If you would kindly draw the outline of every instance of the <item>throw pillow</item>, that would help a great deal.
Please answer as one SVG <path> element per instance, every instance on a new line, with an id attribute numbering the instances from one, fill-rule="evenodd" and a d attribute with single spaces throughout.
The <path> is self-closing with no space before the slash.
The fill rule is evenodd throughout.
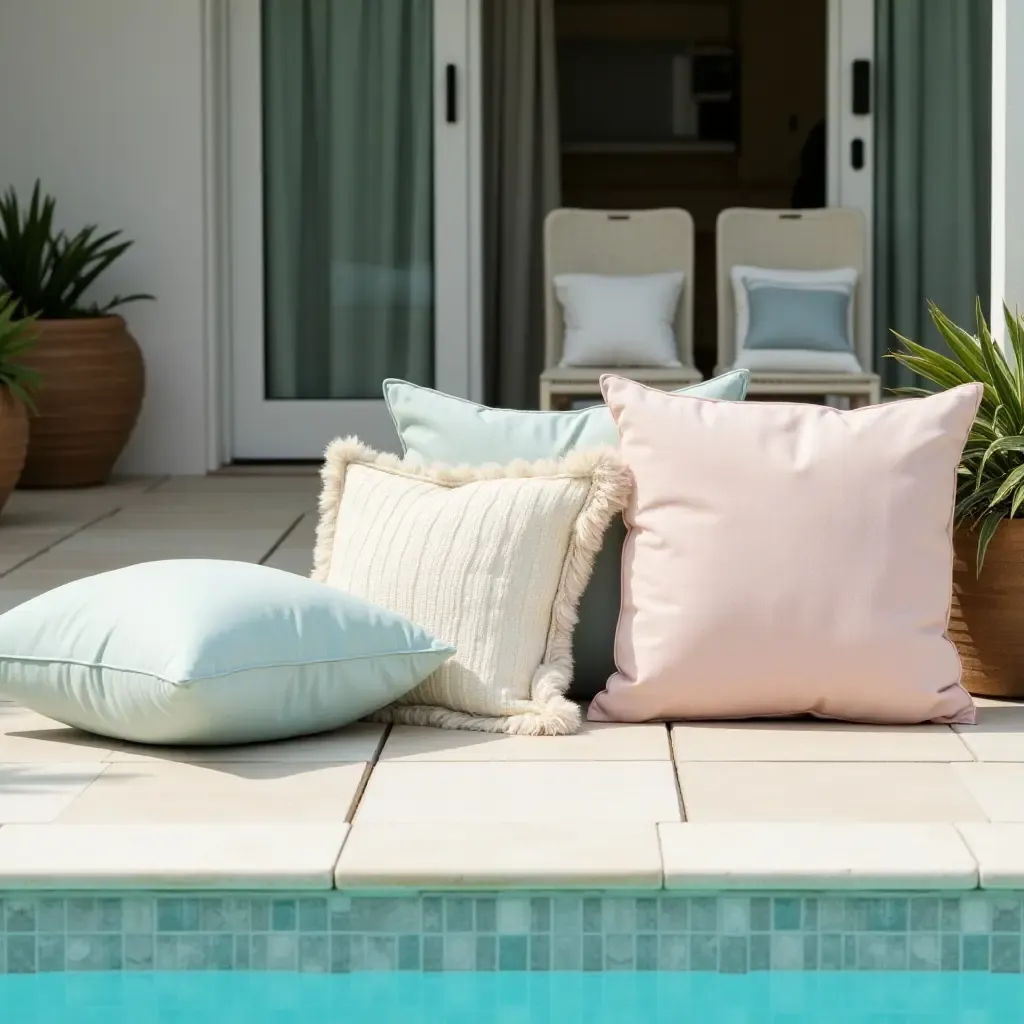
<path id="1" fill-rule="evenodd" d="M 567 274 L 554 277 L 555 293 L 563 309 L 564 323 L 563 355 L 560 365 L 564 367 L 680 367 L 675 328 L 676 313 L 684 283 L 684 273 L 676 272 L 634 276 Z"/>
<path id="2" fill-rule="evenodd" d="M 617 445 L 618 437 L 613 419 L 605 404 L 573 412 L 534 412 L 490 408 L 396 379 L 384 382 L 384 394 L 407 459 L 424 463 L 438 462 L 478 465 L 490 462 L 504 463 L 517 459 L 536 460 L 561 458 L 575 451 Z M 613 517 L 579 606 L 579 620 L 573 635 L 573 678 L 569 696 L 586 701 L 602 690 L 614 669 L 613 644 L 620 603 L 621 551 L 626 532 L 620 515 Z M 739 401 L 744 398 L 749 378 L 747 371 L 734 371 L 677 392 L 714 399 Z"/>
<path id="3" fill-rule="evenodd" d="M 315 556 L 314 578 L 409 616 L 458 648 L 456 656 L 380 716 L 391 722 L 527 734 L 565 734 L 579 728 L 579 709 L 565 697 L 572 671 L 571 645 L 577 606 L 609 522 L 623 509 L 631 484 L 630 476 L 610 448 L 575 453 L 562 460 L 472 467 L 421 466 L 373 451 L 351 438 L 333 442 L 326 453 Z"/>
<path id="4" fill-rule="evenodd" d="M 605 376 L 601 383 L 620 432 L 622 455 L 637 481 L 626 515 L 629 534 L 623 553 L 623 599 L 615 649 L 618 671 L 589 708 L 593 721 L 729 718 L 810 714 L 828 718 L 877 723 L 972 722 L 975 708 L 960 682 L 960 658 L 947 636 L 953 559 L 951 532 L 957 465 L 980 400 L 981 385 L 966 385 L 929 397 L 844 412 L 822 406 L 767 403 L 715 403 L 655 391 L 616 376 Z"/>
<path id="5" fill-rule="evenodd" d="M 81 579 L 34 598 L 0 616 L 0 692 L 33 710 L 68 725 L 126 741 L 159 744 L 227 744 L 273 740 L 337 728 L 364 716 L 407 692 L 453 654 L 453 649 L 400 615 L 299 576 L 260 565 L 228 561 L 197 559 L 147 562 Z"/>
<path id="6" fill-rule="evenodd" d="M 864 371 L 853 350 L 855 319 L 854 297 L 859 274 L 853 267 L 822 271 L 785 270 L 739 265 L 732 268 L 730 274 L 734 295 L 736 356 L 734 366 L 756 372 L 860 373 Z M 835 318 L 845 315 L 845 339 L 838 341 Z M 756 295 L 762 288 L 772 288 L 788 293 L 784 295 Z M 785 345 L 785 334 L 795 334 L 791 344 Z M 836 305 L 845 305 L 845 314 L 837 310 Z"/>

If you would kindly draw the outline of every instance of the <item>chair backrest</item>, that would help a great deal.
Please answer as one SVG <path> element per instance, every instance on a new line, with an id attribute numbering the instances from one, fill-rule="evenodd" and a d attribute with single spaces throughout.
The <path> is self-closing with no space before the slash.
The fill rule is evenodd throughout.
<path id="1" fill-rule="evenodd" d="M 564 317 L 554 289 L 554 276 L 567 273 L 581 273 L 628 276 L 682 271 L 686 277 L 676 316 L 675 331 L 680 361 L 688 367 L 693 361 L 694 228 L 692 216 L 682 209 L 662 209 L 639 211 L 606 211 L 562 208 L 549 213 L 545 221 L 544 242 L 545 336 L 545 366 L 555 368 L 563 355 Z"/>
<path id="2" fill-rule="evenodd" d="M 736 265 L 748 265 L 781 270 L 826 270 L 851 267 L 859 271 L 855 296 L 853 342 L 855 352 L 866 373 L 873 365 L 871 289 L 866 279 L 866 224 L 862 211 L 844 208 L 805 210 L 784 210 L 733 208 L 722 211 L 718 218 L 716 231 L 717 293 L 717 370 L 730 368 L 736 356 L 734 294 L 730 271 Z"/>

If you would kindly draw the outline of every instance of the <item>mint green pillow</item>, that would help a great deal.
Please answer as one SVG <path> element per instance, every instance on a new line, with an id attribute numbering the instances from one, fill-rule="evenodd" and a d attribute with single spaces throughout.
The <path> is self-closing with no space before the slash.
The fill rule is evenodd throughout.
<path id="1" fill-rule="evenodd" d="M 141 743 L 197 745 L 265 741 L 329 730 L 354 721 L 406 694 L 455 652 L 405 618 L 307 578 L 251 563 L 197 559 L 147 562 L 81 579 L 57 588 L 0 615 L 0 693 L 59 722 L 105 736 Z"/>
<path id="2" fill-rule="evenodd" d="M 389 379 L 384 382 L 384 396 L 407 458 L 420 461 L 478 465 L 489 462 L 505 463 L 518 459 L 534 460 L 560 458 L 575 450 L 618 445 L 617 431 L 610 412 L 603 404 L 582 410 L 566 412 L 521 411 L 490 408 L 400 380 Z M 574 635 L 574 678 L 570 695 L 579 700 L 588 700 L 603 689 L 614 668 L 613 645 L 620 604 L 621 552 L 626 533 L 621 518 L 616 518 L 594 563 L 592 578 L 579 604 L 579 619 Z M 750 375 L 747 370 L 736 370 L 677 392 L 703 398 L 738 401 L 744 399 Z"/>

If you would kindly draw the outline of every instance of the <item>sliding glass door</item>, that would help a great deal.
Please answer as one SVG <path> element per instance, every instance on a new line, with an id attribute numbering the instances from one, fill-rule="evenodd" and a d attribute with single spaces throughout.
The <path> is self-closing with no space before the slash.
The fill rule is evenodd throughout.
<path id="1" fill-rule="evenodd" d="M 316 459 L 333 436 L 355 433 L 376 447 L 395 449 L 396 439 L 381 398 L 382 379 L 395 376 L 471 398 L 478 357 L 473 345 L 472 190 L 473 40 L 472 0 L 231 0 L 232 366 L 233 455 L 242 459 Z"/>

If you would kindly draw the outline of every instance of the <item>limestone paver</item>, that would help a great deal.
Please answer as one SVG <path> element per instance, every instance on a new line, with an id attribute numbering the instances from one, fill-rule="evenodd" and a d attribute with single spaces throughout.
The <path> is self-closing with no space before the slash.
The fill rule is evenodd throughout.
<path id="1" fill-rule="evenodd" d="M 56 819 L 63 823 L 113 824 L 146 823 L 158 824 L 225 823 L 335 823 L 349 820 L 368 769 L 366 764 L 327 765 L 292 762 L 196 763 L 142 761 L 110 764 L 91 786 L 60 809 Z"/>
<path id="2" fill-rule="evenodd" d="M 989 819 L 994 822 L 1024 822 L 1024 763 L 962 763 L 955 766 L 958 776 Z"/>
<path id="3" fill-rule="evenodd" d="M 1024 823 L 973 823 L 959 824 L 959 829 L 978 864 L 981 888 L 1024 890 Z"/>
<path id="4" fill-rule="evenodd" d="M 542 761 L 452 763 L 423 761 L 411 763 L 381 762 L 374 769 L 354 819 L 358 823 L 398 822 L 563 824 L 568 823 L 650 823 L 681 820 L 671 763 L 663 762 L 606 761 L 602 762 Z"/>
<path id="5" fill-rule="evenodd" d="M 735 762 L 684 762 L 678 766 L 682 798 L 688 821 L 745 822 L 947 822 L 985 820 L 985 813 L 949 764 L 877 763 Z"/>
<path id="6" fill-rule="evenodd" d="M 333 871 L 349 828 L 342 822 L 329 824 L 293 824 L 283 829 L 279 824 L 105 825 L 11 825 L 0 829 L 0 888 L 41 890 L 100 889 L 328 890 L 333 886 Z"/>
<path id="7" fill-rule="evenodd" d="M 101 762 L 109 760 L 118 744 L 114 741 L 71 728 L 13 704 L 0 704 L 0 763 Z"/>
<path id="8" fill-rule="evenodd" d="M 111 753 L 109 760 L 116 762 L 155 761 L 200 762 L 210 764 L 222 763 L 270 762 L 280 764 L 370 762 L 375 761 L 382 746 L 386 730 L 385 726 L 361 722 L 330 732 L 267 743 L 247 744 L 224 747 L 153 747 L 124 743 Z"/>
<path id="9" fill-rule="evenodd" d="M 977 724 L 970 726 L 958 726 L 954 727 L 965 744 L 979 761 L 1024 762 L 1024 705 L 991 701 L 978 701 Z"/>
<path id="10" fill-rule="evenodd" d="M 383 761 L 413 762 L 520 761 L 664 761 L 670 758 L 667 731 L 663 725 L 607 725 L 584 722 L 580 732 L 574 736 L 554 737 L 516 736 L 441 730 L 414 726 L 396 726 L 392 728 L 381 755 Z"/>
<path id="11" fill-rule="evenodd" d="M 672 727 L 672 739 L 675 758 L 680 761 L 747 761 L 930 762 L 972 761 L 973 756 L 960 737 L 945 725 L 894 726 L 860 725 L 807 719 L 797 721 L 719 722 L 678 724 Z"/>
<path id="12" fill-rule="evenodd" d="M 963 889 L 977 886 L 978 873 L 975 859 L 952 824 L 692 823 L 659 825 L 666 889 L 925 889 Z"/>
<path id="13" fill-rule="evenodd" d="M 660 888 L 663 874 L 656 825 L 635 823 L 443 823 L 358 823 L 353 826 L 334 873 L 340 889 L 410 887 L 454 889 L 469 888 Z"/>
<path id="14" fill-rule="evenodd" d="M 44 823 L 53 821 L 102 774 L 108 765 L 98 762 L 0 763 L 0 824 L 19 823 Z"/>

